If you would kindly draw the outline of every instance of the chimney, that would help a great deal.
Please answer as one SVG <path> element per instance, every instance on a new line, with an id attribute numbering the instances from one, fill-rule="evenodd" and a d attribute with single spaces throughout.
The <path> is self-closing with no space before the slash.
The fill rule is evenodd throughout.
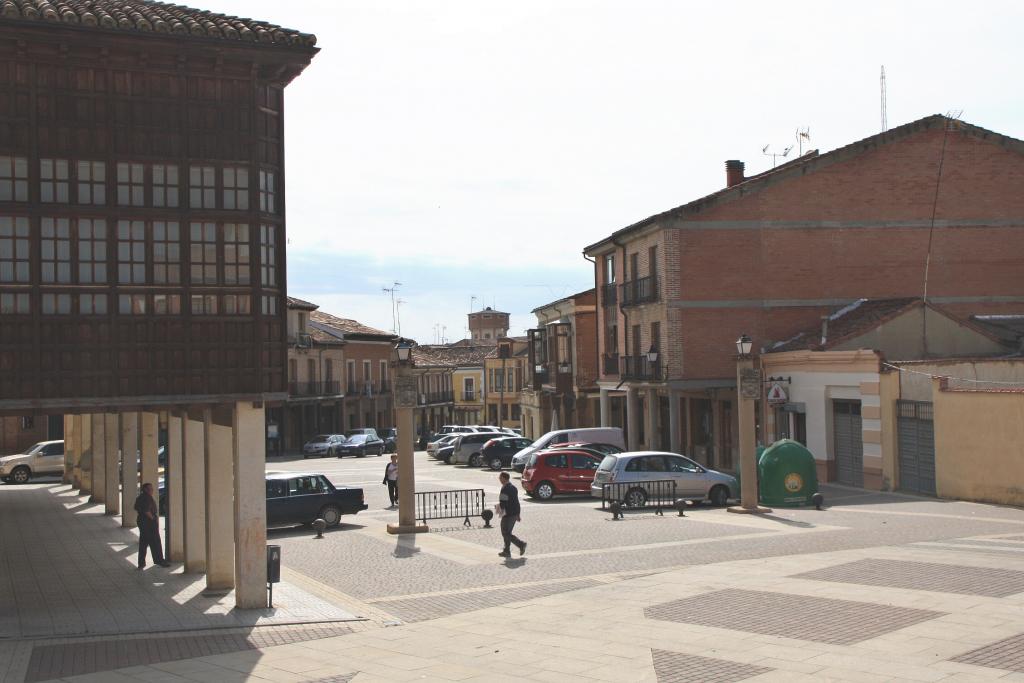
<path id="1" fill-rule="evenodd" d="M 737 160 L 728 160 L 725 162 L 727 175 L 727 187 L 731 187 L 744 181 L 744 170 L 745 166 L 743 161 Z"/>

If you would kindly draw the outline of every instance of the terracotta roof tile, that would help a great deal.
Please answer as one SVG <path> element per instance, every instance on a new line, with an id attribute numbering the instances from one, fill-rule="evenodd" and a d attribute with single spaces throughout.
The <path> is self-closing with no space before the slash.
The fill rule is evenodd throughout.
<path id="1" fill-rule="evenodd" d="M 484 358 L 497 347 L 493 345 L 479 345 L 475 346 L 459 345 L 421 345 L 413 348 L 412 355 L 414 363 L 419 366 L 432 367 L 453 367 L 483 365 Z"/>
<path id="2" fill-rule="evenodd" d="M 289 296 L 285 298 L 288 308 L 308 310 L 312 311 L 317 309 L 318 305 L 294 297 Z"/>
<path id="3" fill-rule="evenodd" d="M 822 345 L 822 326 L 819 322 L 815 327 L 806 329 L 786 340 L 778 342 L 768 347 L 768 352 L 780 352 L 800 350 L 826 350 L 850 338 L 864 333 L 913 306 L 924 304 L 918 298 L 894 298 L 892 299 L 859 299 L 834 311 L 829 317 L 825 343 Z"/>
<path id="4" fill-rule="evenodd" d="M 355 320 L 342 318 L 319 311 L 314 311 L 310 313 L 311 327 L 315 327 L 329 334 L 333 331 L 342 336 L 355 335 L 380 337 L 392 340 L 396 335 L 363 324 Z"/>
<path id="5" fill-rule="evenodd" d="M 106 30 L 161 33 L 189 38 L 206 38 L 274 46 L 311 48 L 316 45 L 316 36 L 261 21 L 225 15 L 179 5 L 146 0 L 6 0 L 0 0 L 0 19 L 61 23 L 69 25 Z"/>

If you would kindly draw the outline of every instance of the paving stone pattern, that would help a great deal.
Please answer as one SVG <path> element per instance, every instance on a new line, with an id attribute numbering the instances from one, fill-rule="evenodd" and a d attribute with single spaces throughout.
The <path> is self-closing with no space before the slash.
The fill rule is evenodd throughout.
<path id="1" fill-rule="evenodd" d="M 97 640 L 49 645 L 37 645 L 33 649 L 25 677 L 26 683 L 185 659 L 210 656 L 346 635 L 352 632 L 349 627 L 334 625 L 292 627 L 284 626 L 262 627 L 245 631 L 215 632 L 177 636 Z"/>
<path id="2" fill-rule="evenodd" d="M 771 668 L 656 649 L 652 649 L 652 656 L 658 683 L 725 683 L 743 680 L 773 671 Z"/>
<path id="3" fill-rule="evenodd" d="M 1024 673 L 1024 634 L 1018 634 L 957 656 L 952 661 L 986 667 Z"/>
<path id="4" fill-rule="evenodd" d="M 586 579 L 536 585 L 520 586 L 480 591 L 454 593 L 411 598 L 374 601 L 375 606 L 408 622 L 422 621 L 450 615 L 478 610 L 518 601 L 538 598 L 599 585 L 598 581 Z"/>
<path id="5" fill-rule="evenodd" d="M 795 575 L 791 578 L 797 578 L 906 589 L 995 597 L 1004 597 L 1024 592 L 1024 572 L 1005 569 L 962 566 L 949 564 L 873 559 L 866 559 Z"/>
<path id="6" fill-rule="evenodd" d="M 353 672 L 347 674 L 323 678 L 313 680 L 307 683 L 347 683 L 353 679 L 359 672 Z"/>
<path id="7" fill-rule="evenodd" d="M 781 637 L 844 645 L 853 644 L 918 623 L 944 616 L 939 612 L 888 606 L 869 603 L 769 592 L 726 589 L 681 599 L 644 608 L 646 618 L 750 632 Z"/>

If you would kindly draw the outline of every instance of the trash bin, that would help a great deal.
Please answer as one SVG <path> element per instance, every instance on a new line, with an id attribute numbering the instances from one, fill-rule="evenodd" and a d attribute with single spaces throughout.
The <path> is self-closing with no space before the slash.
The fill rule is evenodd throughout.
<path id="1" fill-rule="evenodd" d="M 779 507 L 795 507 L 813 504 L 811 497 L 818 492 L 818 484 L 813 454 L 799 442 L 789 439 L 782 439 L 769 446 L 761 456 L 758 463 L 760 502 L 765 505 Z"/>

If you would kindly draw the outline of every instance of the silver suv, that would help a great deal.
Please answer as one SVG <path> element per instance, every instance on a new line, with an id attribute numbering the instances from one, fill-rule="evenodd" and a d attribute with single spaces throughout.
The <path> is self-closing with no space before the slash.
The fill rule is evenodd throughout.
<path id="1" fill-rule="evenodd" d="M 64 467 L 64 440 L 56 440 L 37 443 L 22 454 L 0 457 L 0 480 L 20 484 L 28 483 L 34 476 L 63 475 Z"/>
<path id="2" fill-rule="evenodd" d="M 705 467 L 682 455 L 666 452 L 642 451 L 607 455 L 599 466 L 591 486 L 591 496 L 602 498 L 603 484 L 636 482 L 658 480 L 676 480 L 677 498 L 701 502 L 707 500 L 717 506 L 723 506 L 739 494 L 739 484 L 735 477 Z M 626 491 L 622 501 L 628 506 L 639 507 L 646 503 L 647 494 L 641 485 Z"/>
<path id="3" fill-rule="evenodd" d="M 454 443 L 454 449 L 449 464 L 457 464 L 468 465 L 472 467 L 478 467 L 482 465 L 481 451 L 484 444 L 494 438 L 500 438 L 510 436 L 503 432 L 477 432 L 461 435 Z"/>

